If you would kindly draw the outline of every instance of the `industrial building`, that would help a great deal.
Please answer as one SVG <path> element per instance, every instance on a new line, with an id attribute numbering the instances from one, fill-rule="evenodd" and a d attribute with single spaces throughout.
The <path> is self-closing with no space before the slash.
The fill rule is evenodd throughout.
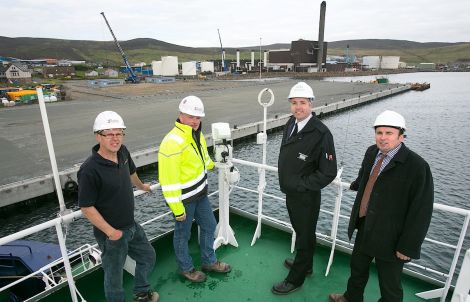
<path id="1" fill-rule="evenodd" d="M 400 58 L 399 56 L 365 56 L 364 55 L 362 64 L 364 69 L 370 70 L 387 69 L 397 69 L 399 68 Z"/>
<path id="2" fill-rule="evenodd" d="M 134 74 L 138 74 L 144 76 L 152 76 L 153 74 L 153 72 L 151 68 L 143 66 L 142 67 L 140 63 L 139 65 L 128 66 L 132 69 L 132 70 Z M 120 66 L 119 71 L 120 73 L 127 74 L 128 72 L 128 67 L 126 66 Z"/>
<path id="3" fill-rule="evenodd" d="M 46 78 L 69 77 L 75 76 L 75 68 L 72 66 L 44 66 L 42 70 L 43 77 Z"/>
<path id="4" fill-rule="evenodd" d="M 317 60 L 319 52 L 319 42 L 317 41 L 303 40 L 291 41 L 291 48 L 287 50 L 273 50 L 268 52 L 268 60 L 266 67 L 271 70 L 294 71 L 311 71 L 313 67 L 316 71 L 318 68 Z M 322 64 L 326 64 L 327 42 L 323 42 L 323 53 Z"/>
<path id="5" fill-rule="evenodd" d="M 436 68 L 436 64 L 434 63 L 419 63 L 417 67 L 420 70 L 435 70 Z"/>
<path id="6" fill-rule="evenodd" d="M 176 56 L 162 56 L 160 61 L 152 61 L 152 65 L 153 75 L 158 76 L 175 76 L 179 75 L 178 62 L 178 57 Z"/>

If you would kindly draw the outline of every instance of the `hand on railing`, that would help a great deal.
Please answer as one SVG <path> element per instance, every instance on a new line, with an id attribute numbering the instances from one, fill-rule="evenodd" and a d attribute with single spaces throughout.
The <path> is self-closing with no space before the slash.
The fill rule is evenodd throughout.
<path id="1" fill-rule="evenodd" d="M 136 197 L 146 193 L 154 193 L 158 190 L 157 189 L 161 187 L 162 186 L 158 183 L 156 184 L 150 185 L 150 192 L 142 190 L 135 190 L 134 193 L 134 197 Z"/>

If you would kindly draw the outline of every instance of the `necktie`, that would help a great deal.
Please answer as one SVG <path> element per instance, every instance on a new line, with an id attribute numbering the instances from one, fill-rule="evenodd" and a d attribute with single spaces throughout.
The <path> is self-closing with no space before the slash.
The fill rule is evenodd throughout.
<path id="1" fill-rule="evenodd" d="M 296 135 L 298 131 L 298 126 L 296 122 L 295 125 L 291 134 L 290 137 L 292 137 Z"/>
<path id="2" fill-rule="evenodd" d="M 372 173 L 370 175 L 363 194 L 360 206 L 359 215 L 359 217 L 363 217 L 367 215 L 366 214 L 370 197 L 371 192 L 374 185 L 378 176 L 382 163 L 386 155 L 387 154 L 381 154 L 376 164 L 373 169 Z"/>

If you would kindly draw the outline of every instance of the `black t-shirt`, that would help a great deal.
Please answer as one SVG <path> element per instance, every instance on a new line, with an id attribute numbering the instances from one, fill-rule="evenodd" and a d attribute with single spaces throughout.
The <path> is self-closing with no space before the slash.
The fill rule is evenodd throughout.
<path id="1" fill-rule="evenodd" d="M 107 222 L 116 229 L 125 229 L 131 227 L 134 222 L 134 198 L 130 175 L 136 172 L 136 167 L 126 147 L 122 145 L 117 154 L 118 159 L 118 163 L 106 159 L 97 153 L 99 149 L 99 145 L 92 147 L 92 154 L 81 166 L 77 174 L 78 180 L 78 202 L 80 207 L 87 207 L 94 206 Z M 95 235 L 104 234 L 95 227 Z"/>

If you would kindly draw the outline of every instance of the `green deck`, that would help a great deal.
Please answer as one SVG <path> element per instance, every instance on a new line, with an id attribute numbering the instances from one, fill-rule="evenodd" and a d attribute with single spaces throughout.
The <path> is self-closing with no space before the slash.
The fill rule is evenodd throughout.
<path id="1" fill-rule="evenodd" d="M 271 293 L 273 283 L 280 281 L 286 276 L 288 271 L 283 265 L 284 258 L 292 256 L 289 251 L 291 235 L 268 226 L 263 226 L 261 237 L 253 247 L 249 246 L 256 226 L 253 221 L 231 214 L 231 223 L 240 247 L 224 246 L 220 247 L 217 251 L 218 258 L 233 265 L 233 271 L 226 275 L 209 274 L 208 279 L 203 284 L 193 284 L 181 278 L 176 272 L 176 265 L 173 252 L 172 236 L 166 236 L 154 243 L 157 254 L 157 263 L 151 278 L 152 287 L 160 293 L 160 301 L 218 301 L 328 301 L 328 292 L 342 292 L 345 287 L 349 273 L 349 255 L 337 251 L 329 276 L 324 276 L 329 253 L 329 249 L 322 246 L 317 246 L 314 262 L 314 275 L 308 278 L 301 289 L 287 296 L 277 296 Z M 102 281 L 103 276 L 100 270 L 81 279 L 77 283 L 80 292 L 88 302 L 104 301 Z M 425 301 L 416 297 L 413 293 L 434 289 L 434 286 L 404 275 L 403 282 L 405 296 L 403 301 Z M 371 268 L 371 276 L 366 291 L 365 301 L 377 301 L 380 295 L 375 268 Z M 69 291 L 67 287 L 40 301 L 70 301 Z M 195 265 L 199 266 L 199 254 L 194 232 L 190 247 Z M 125 272 L 124 284 L 128 296 L 127 300 L 132 302 L 132 277 Z"/>

